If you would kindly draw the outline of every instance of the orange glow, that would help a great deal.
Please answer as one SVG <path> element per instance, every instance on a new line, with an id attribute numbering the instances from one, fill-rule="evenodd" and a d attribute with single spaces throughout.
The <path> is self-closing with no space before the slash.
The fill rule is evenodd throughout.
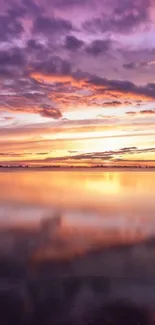
<path id="1" fill-rule="evenodd" d="M 32 78 L 38 81 L 43 80 L 46 82 L 56 82 L 54 83 L 58 82 L 62 83 L 67 82 L 71 83 L 73 86 L 82 87 L 84 85 L 84 81 L 80 80 L 81 81 L 77 80 L 76 79 L 69 75 L 50 75 L 52 74 L 48 75 L 43 73 L 31 72 L 31 74 L 30 74 Z"/>

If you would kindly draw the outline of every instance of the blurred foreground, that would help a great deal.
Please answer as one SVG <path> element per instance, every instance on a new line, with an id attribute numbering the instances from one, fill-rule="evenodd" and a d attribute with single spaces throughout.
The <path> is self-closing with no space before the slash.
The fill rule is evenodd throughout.
<path id="1" fill-rule="evenodd" d="M 18 255 L 6 255 L 0 258 L 0 324 L 90 324 L 116 324 L 120 325 L 129 324 L 155 324 L 155 242 L 151 241 L 129 246 L 120 246 L 87 253 L 81 256 L 77 256 L 72 259 L 63 260 L 33 261 Z"/>
<path id="2" fill-rule="evenodd" d="M 116 324 L 120 325 L 131 324 L 155 324 L 155 241 L 153 238 L 129 244 L 119 244 L 86 250 L 82 252 L 75 252 L 71 255 L 62 253 L 62 258 L 60 258 L 60 252 L 68 252 L 68 246 L 62 247 L 63 242 L 58 240 L 54 231 L 50 240 L 51 254 L 46 254 L 46 243 L 49 225 L 49 220 L 42 224 L 43 234 L 42 243 L 45 243 L 45 251 L 42 247 L 38 250 L 34 233 L 24 229 L 3 230 L 3 244 L 5 238 L 5 246 L 1 246 L 0 269 L 0 324 L 77 324 Z M 59 218 L 54 220 L 54 226 L 59 228 Z"/>

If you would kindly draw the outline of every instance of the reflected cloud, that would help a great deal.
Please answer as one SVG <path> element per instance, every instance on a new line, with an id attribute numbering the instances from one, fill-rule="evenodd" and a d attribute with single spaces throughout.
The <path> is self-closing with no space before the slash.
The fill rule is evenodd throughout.
<path id="1" fill-rule="evenodd" d="M 51 318 L 53 324 L 74 324 L 81 325 L 91 320 L 92 324 L 103 324 L 106 318 L 110 325 L 123 324 L 126 319 L 131 323 L 134 318 L 141 325 L 154 324 L 154 274 L 155 270 L 154 255 L 155 248 L 154 215 L 155 208 L 154 201 L 154 192 L 155 176 L 153 171 L 114 171 L 108 170 L 104 172 L 99 170 L 68 171 L 34 170 L 12 170 L 7 171 L 1 170 L 0 175 L 0 303 L 0 321 L 5 319 L 5 324 L 14 324 L 19 318 L 19 324 L 27 323 L 31 325 L 43 323 L 48 325 Z"/>
<path id="2" fill-rule="evenodd" d="M 145 239 L 154 236 L 154 211 L 155 207 L 154 202 L 154 172 L 116 171 L 108 171 L 102 172 L 98 171 L 49 171 L 33 170 L 18 170 L 11 173 L 6 171 L 0 173 L 0 200 L 1 204 L 0 217 L 0 221 L 1 231 L 15 231 L 16 236 L 12 235 L 11 240 L 16 241 L 17 232 L 24 232 L 28 238 L 27 245 L 31 243 L 28 233 L 32 231 L 33 235 L 32 241 L 36 248 L 35 257 L 37 259 L 57 257 L 59 258 L 82 254 L 93 249 L 121 244 L 134 243 Z M 58 211 L 58 215 L 55 215 L 55 211 Z M 4 247 L 3 240 L 2 247 Z"/>

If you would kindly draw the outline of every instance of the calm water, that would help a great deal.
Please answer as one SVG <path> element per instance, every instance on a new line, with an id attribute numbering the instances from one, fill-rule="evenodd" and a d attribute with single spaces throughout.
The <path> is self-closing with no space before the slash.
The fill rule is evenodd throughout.
<path id="1" fill-rule="evenodd" d="M 106 170 L 65 170 L 0 170 L 0 323 L 4 323 L 4 319 L 9 320 L 4 324 L 73 324 L 82 325 L 87 323 L 98 324 L 124 325 L 129 324 L 151 325 L 155 323 L 155 240 L 147 240 L 155 234 L 155 172 L 151 170 L 147 171 Z M 18 317 L 21 321 L 15 322 L 13 317 Z"/>
<path id="2" fill-rule="evenodd" d="M 38 226 L 43 219 L 50 218 L 52 219 L 56 214 L 62 217 L 63 233 L 76 233 L 93 238 L 97 239 L 100 242 L 103 238 L 103 232 L 114 234 L 113 239 L 106 239 L 110 241 L 117 237 L 127 241 L 129 239 L 137 238 L 137 236 L 149 236 L 155 234 L 155 172 L 150 170 L 146 171 L 136 170 L 79 170 L 70 170 L 66 171 L 60 170 L 36 170 L 2 170 L 0 173 L 0 220 L 1 226 L 11 225 Z"/>

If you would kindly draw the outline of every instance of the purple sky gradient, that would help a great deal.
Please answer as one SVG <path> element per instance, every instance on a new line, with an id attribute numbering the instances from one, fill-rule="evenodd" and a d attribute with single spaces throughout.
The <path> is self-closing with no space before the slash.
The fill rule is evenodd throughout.
<path id="1" fill-rule="evenodd" d="M 0 21 L 0 145 L 1 157 L 2 163 L 31 162 L 46 163 L 47 161 L 62 162 L 64 156 L 64 165 L 69 155 L 76 165 L 81 159 L 81 151 L 86 164 L 104 162 L 105 153 L 110 152 L 108 162 L 112 163 L 121 159 L 134 163 L 138 161 L 155 161 L 154 149 L 155 145 L 155 103 L 155 4 L 154 0 L 80 0 L 25 0 L 12 0 L 8 2 L 0 0 L 1 10 Z M 48 154 L 38 159 L 39 150 Z M 101 147 L 95 137 L 103 139 Z M 94 152 L 102 152 L 102 160 Z M 27 148 L 22 149 L 22 142 L 27 143 Z M 109 135 L 113 137 L 113 143 L 108 140 Z M 126 141 L 122 142 L 121 137 L 126 137 Z M 128 147 L 128 152 L 121 149 Z M 92 147 L 88 140 L 92 139 Z M 4 141 L 6 141 L 6 146 L 4 151 Z M 61 138 L 65 140 L 61 145 Z M 119 142 L 115 139 L 120 136 Z M 131 147 L 138 148 L 133 151 Z M 10 136 L 13 132 L 14 136 Z"/>

